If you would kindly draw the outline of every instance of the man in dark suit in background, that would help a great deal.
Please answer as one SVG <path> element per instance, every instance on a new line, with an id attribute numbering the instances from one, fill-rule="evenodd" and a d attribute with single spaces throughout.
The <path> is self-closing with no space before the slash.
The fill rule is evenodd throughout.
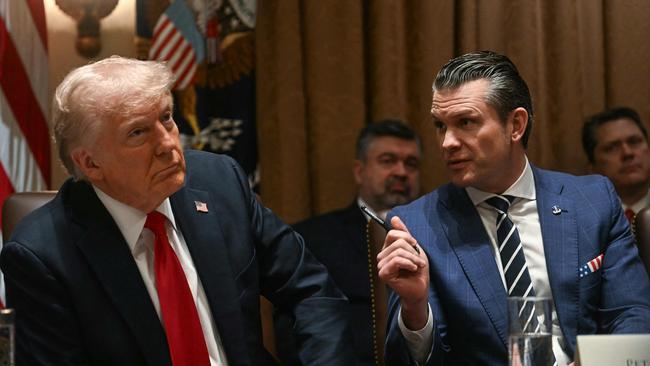
<path id="1" fill-rule="evenodd" d="M 393 289 L 389 305 L 389 329 L 386 347 L 387 365 L 504 365 L 508 359 L 507 297 L 545 296 L 553 300 L 552 333 L 553 356 L 558 365 L 567 365 L 574 360 L 577 336 L 583 334 L 650 333 L 650 282 L 638 254 L 631 231 L 611 182 L 601 176 L 576 176 L 537 168 L 527 159 L 526 150 L 533 123 L 533 107 L 528 87 L 513 63 L 504 55 L 485 51 L 466 54 L 450 60 L 439 72 L 434 81 L 431 113 L 439 145 L 451 182 L 390 213 L 392 228 L 378 257 L 379 277 Z"/>
<path id="2" fill-rule="evenodd" d="M 376 332 L 371 301 L 369 263 L 369 252 L 366 228 L 369 218 L 359 209 L 362 204 L 381 217 L 385 217 L 387 211 L 397 205 L 409 203 L 419 195 L 419 171 L 421 151 L 420 141 L 416 134 L 405 124 L 396 120 L 384 120 L 379 122 L 368 124 L 360 133 L 357 140 L 353 172 L 358 188 L 358 195 L 348 207 L 323 214 L 296 224 L 293 228 L 304 237 L 306 245 L 319 261 L 326 266 L 338 286 L 348 298 L 350 302 L 350 311 L 349 316 L 354 341 L 353 345 L 359 358 L 359 365 L 374 365 L 377 359 L 384 356 L 375 354 L 376 342 L 383 343 L 384 339 L 375 339 Z M 292 327 L 290 314 L 276 311 L 275 324 L 278 353 L 285 364 L 299 364 L 290 334 Z"/>
<path id="3" fill-rule="evenodd" d="M 625 215 L 632 222 L 636 214 L 643 208 L 650 204 L 650 150 L 648 144 L 648 138 L 646 129 L 639 115 L 635 110 L 625 107 L 618 107 L 603 111 L 587 118 L 582 128 L 582 141 L 585 152 L 589 160 L 590 169 L 595 173 L 602 174 L 611 180 L 621 201 Z"/>
<path id="4" fill-rule="evenodd" d="M 172 99 L 170 89 L 174 81 L 170 71 L 161 63 L 113 57 L 73 70 L 57 89 L 54 102 L 54 129 L 61 160 L 73 177 L 64 183 L 55 199 L 23 220 L 3 248 L 0 263 L 5 275 L 8 305 L 16 309 L 17 364 L 30 365 L 268 365 L 276 363 L 262 345 L 259 306 L 260 293 L 281 309 L 286 308 L 294 314 L 301 361 L 307 364 L 350 365 L 355 363 L 347 333 L 346 300 L 330 279 L 325 268 L 312 257 L 297 234 L 256 200 L 240 167 L 229 157 L 202 152 L 181 150 L 178 129 L 172 117 Z"/>

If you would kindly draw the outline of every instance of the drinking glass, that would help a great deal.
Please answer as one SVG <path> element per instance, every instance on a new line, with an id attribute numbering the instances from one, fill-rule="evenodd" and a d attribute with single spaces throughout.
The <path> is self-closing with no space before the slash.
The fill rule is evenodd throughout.
<path id="1" fill-rule="evenodd" d="M 552 313 L 553 305 L 551 299 L 542 297 L 508 297 L 508 304 L 509 366 L 538 366 L 553 365 L 554 359 L 552 348 Z"/>

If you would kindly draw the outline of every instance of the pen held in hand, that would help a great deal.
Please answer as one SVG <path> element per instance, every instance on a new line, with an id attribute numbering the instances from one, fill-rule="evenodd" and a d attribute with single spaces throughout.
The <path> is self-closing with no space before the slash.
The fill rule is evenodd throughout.
<path id="1" fill-rule="evenodd" d="M 370 218 L 376 222 L 388 232 L 388 231 L 392 230 L 392 226 L 391 226 L 390 222 L 385 221 L 378 217 L 375 213 L 371 211 L 365 206 L 361 205 L 360 207 L 363 212 L 367 214 Z M 420 250 L 416 244 L 415 246 L 413 246 L 418 255 L 420 254 Z"/>

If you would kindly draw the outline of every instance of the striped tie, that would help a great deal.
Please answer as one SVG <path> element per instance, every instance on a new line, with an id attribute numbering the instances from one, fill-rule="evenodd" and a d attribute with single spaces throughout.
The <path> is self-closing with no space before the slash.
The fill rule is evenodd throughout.
<path id="1" fill-rule="evenodd" d="M 496 222 L 498 247 L 507 288 L 508 296 L 515 297 L 534 297 L 535 293 L 526 263 L 520 238 L 516 227 L 507 215 L 508 209 L 516 197 L 506 195 L 501 196 L 495 196 L 484 201 L 497 210 L 497 217 Z M 535 306 L 529 302 L 525 302 L 519 311 L 519 315 L 521 319 L 526 319 L 523 326 L 523 332 L 532 333 L 538 333 L 540 329 L 541 325 L 539 321 L 535 316 Z M 555 358 L 552 354 L 548 364 L 557 365 Z"/>
<path id="2" fill-rule="evenodd" d="M 496 222 L 498 247 L 506 283 L 508 296 L 535 296 L 535 294 L 530 277 L 517 228 L 510 219 L 507 214 L 509 208 L 515 197 L 506 195 L 504 196 L 496 196 L 484 201 L 496 209 L 497 213 L 497 218 Z"/>

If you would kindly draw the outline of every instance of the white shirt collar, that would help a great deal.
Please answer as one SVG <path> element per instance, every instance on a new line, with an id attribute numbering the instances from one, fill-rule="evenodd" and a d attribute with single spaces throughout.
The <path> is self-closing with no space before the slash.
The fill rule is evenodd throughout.
<path id="1" fill-rule="evenodd" d="M 113 218 L 127 243 L 132 253 L 136 251 L 136 244 L 143 230 L 146 220 L 147 214 L 135 208 L 121 202 L 111 197 L 100 189 L 93 185 L 93 187 L 98 197 Z M 175 231 L 176 229 L 175 222 L 170 202 L 168 197 L 155 209 L 162 214 L 168 219 Z"/>
<path id="2" fill-rule="evenodd" d="M 628 208 L 632 209 L 633 212 L 638 213 L 640 210 L 649 205 L 650 201 L 650 189 L 648 192 L 643 198 L 631 205 L 627 205 L 621 201 L 622 206 L 624 210 Z"/>
<path id="3" fill-rule="evenodd" d="M 536 200 L 536 194 L 532 169 L 526 156 L 526 163 L 524 168 L 519 178 L 502 194 L 531 200 Z M 473 204 L 476 206 L 488 199 L 496 195 L 496 194 L 479 190 L 471 186 L 466 188 L 466 190 Z"/>

